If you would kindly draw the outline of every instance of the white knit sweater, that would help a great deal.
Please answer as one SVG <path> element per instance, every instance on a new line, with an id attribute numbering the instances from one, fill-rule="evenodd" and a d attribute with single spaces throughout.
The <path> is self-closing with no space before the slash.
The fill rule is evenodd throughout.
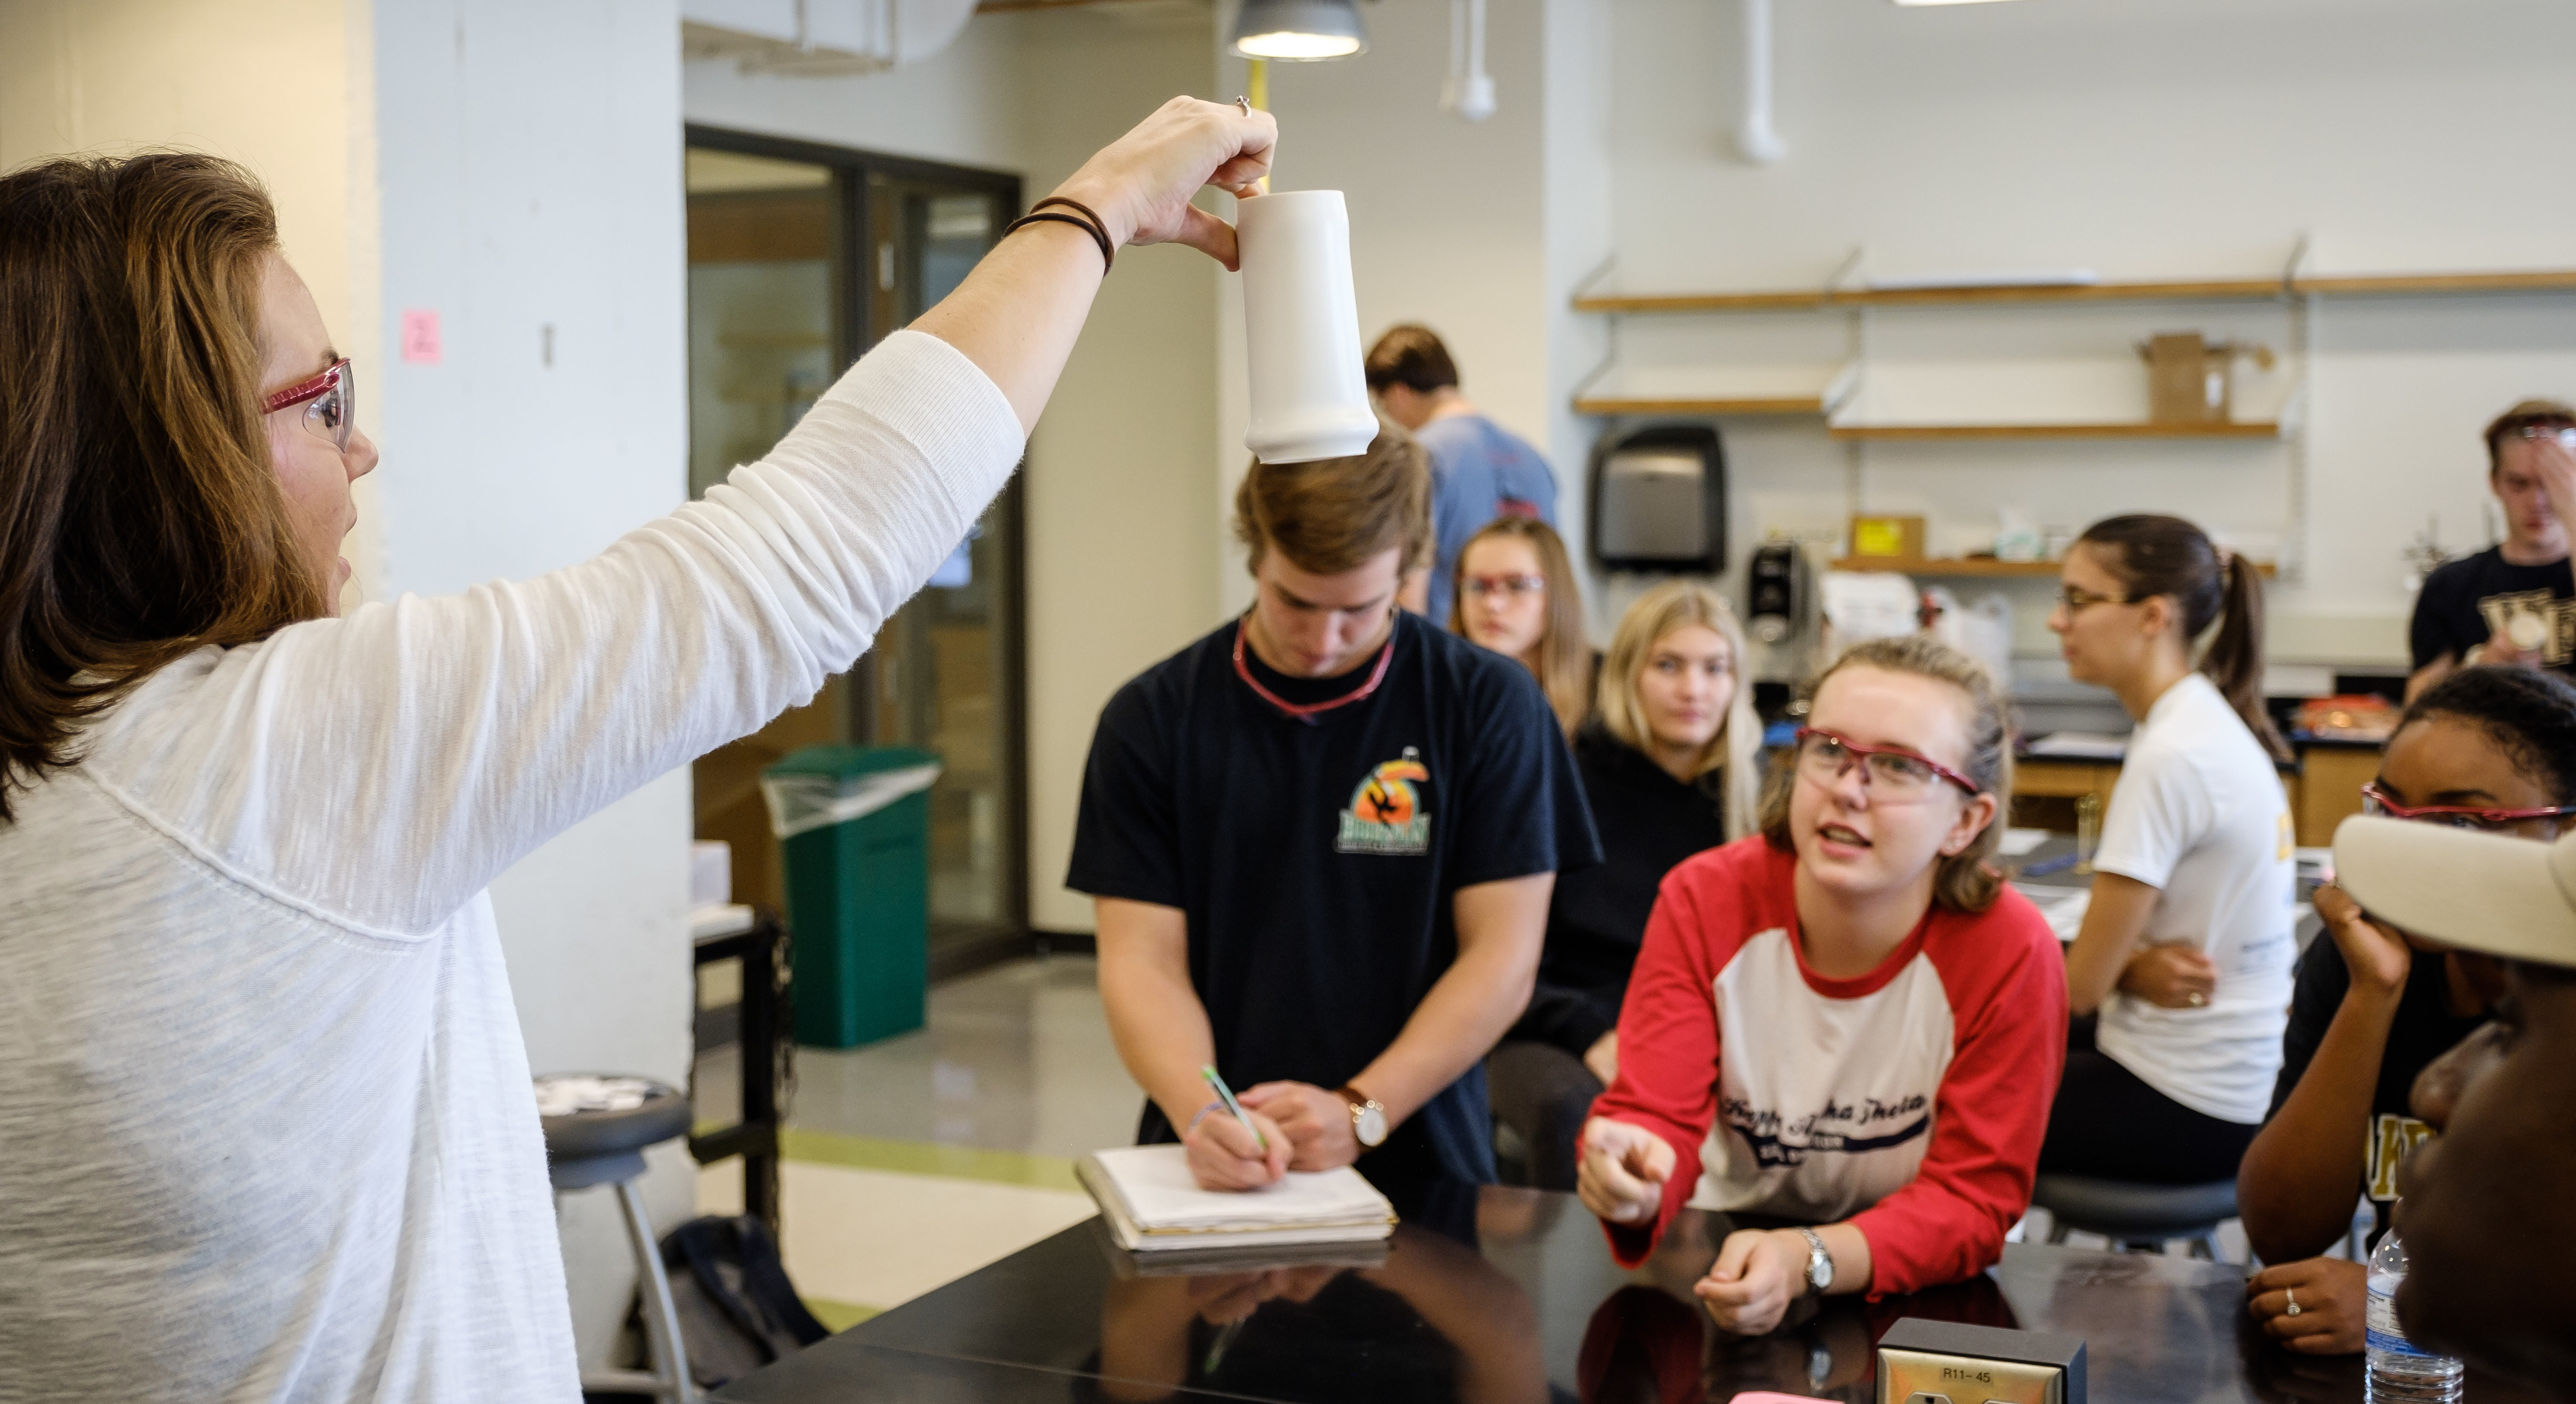
<path id="1" fill-rule="evenodd" d="M 0 1399 L 501 1401 L 578 1399 L 569 1314 L 528 1068 L 485 887 L 516 858 L 650 779 L 761 725 L 847 666 L 952 548 L 1016 465 L 1024 439 L 1004 394 L 958 351 L 926 334 L 903 332 L 855 366 L 768 458 L 586 563 L 526 582 L 367 606 L 230 650 L 206 648 L 162 670 L 86 731 L 82 763 L 12 797 L 16 821 L 0 825 Z"/>

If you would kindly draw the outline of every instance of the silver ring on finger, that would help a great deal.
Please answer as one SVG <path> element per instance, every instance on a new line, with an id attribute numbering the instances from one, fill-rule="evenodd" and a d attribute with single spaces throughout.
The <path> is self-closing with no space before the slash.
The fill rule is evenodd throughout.
<path id="1" fill-rule="evenodd" d="M 2192 991 L 2187 996 L 2187 1003 L 2190 1007 L 2197 1008 L 2206 1007 L 2208 1000 L 2207 994 L 2199 991 Z"/>
<path id="2" fill-rule="evenodd" d="M 2295 1288 L 2285 1288 L 2285 1297 L 2287 1304 L 2283 1315 L 2293 1317 L 2302 1314 L 2303 1308 L 2295 1301 Z"/>
<path id="3" fill-rule="evenodd" d="M 1235 102 L 1242 114 L 1248 117 L 1252 113 L 1247 97 L 1239 94 Z"/>

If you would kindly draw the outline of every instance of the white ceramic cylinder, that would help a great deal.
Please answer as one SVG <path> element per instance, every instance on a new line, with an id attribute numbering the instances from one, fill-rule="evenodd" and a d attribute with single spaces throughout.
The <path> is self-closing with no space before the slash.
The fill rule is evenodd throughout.
<path id="1" fill-rule="evenodd" d="M 1264 463 L 1288 463 L 1363 454 L 1380 428 L 1367 394 L 1350 262 L 1348 220 L 1341 191 L 1321 190 L 1268 194 L 1239 201 L 1237 215 L 1250 389 L 1250 426 L 1244 443 Z"/>

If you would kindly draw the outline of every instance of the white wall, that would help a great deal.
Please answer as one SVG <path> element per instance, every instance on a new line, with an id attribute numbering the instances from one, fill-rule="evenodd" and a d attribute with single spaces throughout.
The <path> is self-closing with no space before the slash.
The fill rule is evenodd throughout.
<path id="1" fill-rule="evenodd" d="M 674 0 L 380 0 L 372 12 L 381 232 L 381 394 L 374 399 L 387 592 L 447 593 L 493 578 L 525 578 L 581 560 L 686 499 L 686 377 L 678 19 Z M 686 916 L 690 797 L 686 773 L 674 773 L 596 815 L 522 860 L 494 886 L 494 902 L 534 1069 L 636 1072 L 684 1083 L 690 1058 L 693 978 Z M 632 1289 L 631 1258 L 604 1193 L 567 1199 L 563 1219 L 576 1329 L 586 1360 L 597 1359 L 618 1330 Z M 692 1212 L 695 1174 L 676 1142 L 657 1153 L 646 1191 L 665 1222 Z M 438 365 L 404 364 L 395 354 L 402 310 L 438 311 L 445 345 Z"/>
<path id="2" fill-rule="evenodd" d="M 2576 267 L 2576 188 L 2552 177 L 2568 133 L 2563 97 L 2576 82 L 2576 11 L 2550 0 L 2132 0 L 1901 9 L 1878 0 L 1807 0 L 1778 7 L 1778 123 L 1789 153 L 1776 167 L 1748 165 L 1731 149 L 1740 85 L 1733 0 L 1616 0 L 1610 160 L 1621 290 L 1815 286 L 1857 245 L 1884 275 L 2089 266 L 2110 279 L 2275 273 L 2304 232 L 2322 271 Z M 2477 545 L 2484 465 L 2477 428 L 2517 398 L 2576 394 L 2576 297 L 2327 303 L 2322 316 L 2308 449 L 2313 477 L 2308 579 L 2273 591 L 2275 657 L 2398 662 L 2409 606 L 2399 549 L 2437 513 L 2445 546 Z M 2288 450 L 2275 445 L 1873 445 L 1858 479 L 1866 507 L 1928 512 L 1938 547 L 1967 546 L 2003 501 L 2071 526 L 2127 508 L 2177 511 L 2257 540 L 2286 522 Z M 2289 317 L 2270 307 L 2167 305 L 2099 310 L 1888 312 L 1875 316 L 1876 356 L 1926 378 L 1963 362 L 1998 387 L 2067 362 L 2128 363 L 2130 340 L 2158 330 L 2239 330 L 2282 348 Z M 1846 459 L 1811 420 L 1730 423 L 1740 548 L 1767 526 L 1840 529 Z M 1840 355 L 1840 319 L 1694 317 L 1626 322 L 1624 359 L 1643 366 Z M 2054 655 L 2037 623 L 2044 587 L 2019 591 L 2023 649 Z"/>
<path id="3" fill-rule="evenodd" d="M 1209 357 L 1218 269 L 1198 254 L 1174 247 L 1122 251 L 1029 450 L 1027 519 L 1030 919 L 1040 930 L 1089 931 L 1090 902 L 1062 888 L 1083 764 L 1099 711 L 1119 684 L 1215 625 L 1221 616 L 1211 555 L 1201 547 L 1215 499 L 1203 449 L 1214 431 L 1217 373 Z M 1016 172 L 1033 201 L 1172 94 L 1209 91 L 1214 73 L 1208 13 L 1195 5 L 1156 4 L 975 18 L 952 49 L 914 67 L 861 77 L 821 78 L 742 74 L 730 60 L 685 65 L 685 110 L 693 122 Z"/>

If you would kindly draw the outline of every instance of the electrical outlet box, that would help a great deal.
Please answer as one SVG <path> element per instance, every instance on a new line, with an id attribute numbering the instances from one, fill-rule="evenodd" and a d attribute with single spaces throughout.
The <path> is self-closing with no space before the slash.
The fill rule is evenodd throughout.
<path id="1" fill-rule="evenodd" d="M 1878 1343 L 1877 1404 L 2085 1404 L 2086 1344 L 2080 1337 L 1906 1317 L 1891 1326 Z"/>

